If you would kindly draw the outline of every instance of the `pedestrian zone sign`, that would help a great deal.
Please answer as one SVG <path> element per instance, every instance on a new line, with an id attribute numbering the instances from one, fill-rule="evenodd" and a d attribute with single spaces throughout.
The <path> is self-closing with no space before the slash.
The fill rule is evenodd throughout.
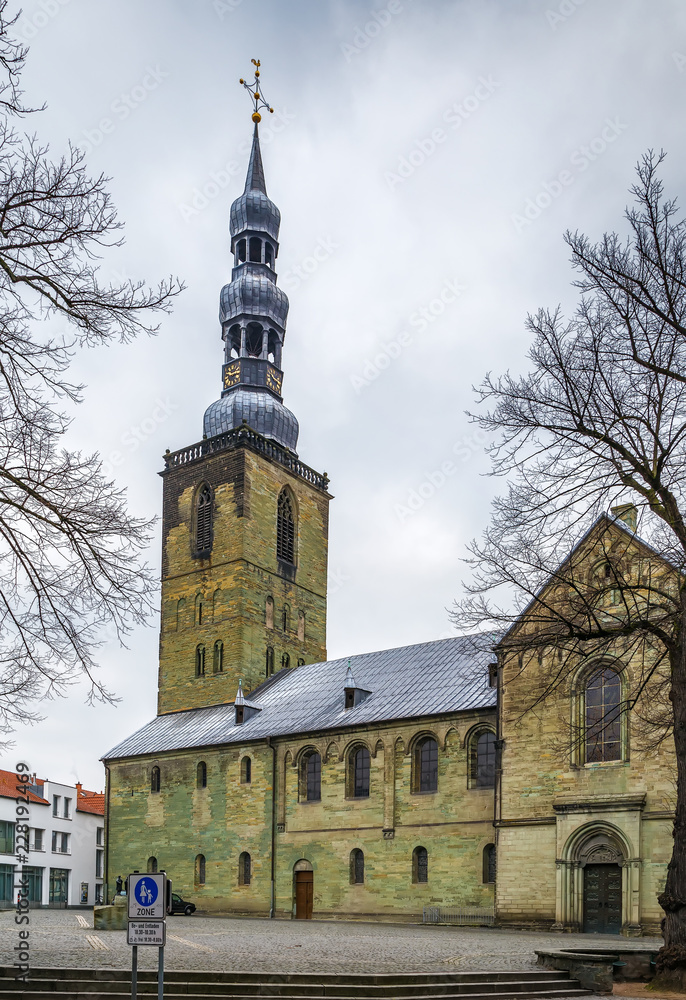
<path id="1" fill-rule="evenodd" d="M 128 881 L 128 914 L 129 920 L 165 920 L 166 900 L 165 874 L 159 874 L 130 874 Z"/>
<path id="2" fill-rule="evenodd" d="M 162 920 L 158 921 L 148 920 L 129 920 L 127 926 L 127 942 L 129 945 L 144 946 L 153 946 L 164 947 L 166 943 L 166 921 Z"/>

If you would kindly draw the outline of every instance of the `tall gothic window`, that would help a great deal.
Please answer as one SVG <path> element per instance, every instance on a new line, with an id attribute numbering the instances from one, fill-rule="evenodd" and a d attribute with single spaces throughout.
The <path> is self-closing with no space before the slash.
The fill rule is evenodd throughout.
<path id="1" fill-rule="evenodd" d="M 358 747 L 351 756 L 350 762 L 351 766 L 352 790 L 352 794 L 354 798 L 368 797 L 370 790 L 370 755 L 367 747 Z"/>
<path id="2" fill-rule="evenodd" d="M 493 788 L 495 783 L 496 752 L 495 747 L 495 734 L 490 731 L 481 733 L 476 742 L 476 779 L 475 783 L 477 787 Z"/>
<path id="3" fill-rule="evenodd" d="M 279 495 L 277 505 L 277 558 L 291 565 L 295 565 L 295 523 L 292 500 L 287 490 L 283 489 Z"/>
<path id="4" fill-rule="evenodd" d="M 302 760 L 301 765 L 301 800 L 310 801 L 319 801 L 321 798 L 321 757 L 319 753 L 312 751 L 307 754 Z"/>
<path id="5" fill-rule="evenodd" d="M 200 854 L 196 856 L 195 863 L 195 881 L 196 885 L 204 885 L 206 880 L 206 860 L 204 855 Z"/>
<path id="6" fill-rule="evenodd" d="M 250 853 L 242 852 L 239 857 L 239 885 L 250 885 L 252 870 Z"/>
<path id="7" fill-rule="evenodd" d="M 604 667 L 593 674 L 585 686 L 585 758 L 587 763 L 602 761 L 615 761 L 621 759 L 621 680 L 617 673 L 609 667 Z"/>
<path id="8" fill-rule="evenodd" d="M 364 884 L 364 854 L 361 849 L 355 848 L 350 855 L 350 884 Z"/>
<path id="9" fill-rule="evenodd" d="M 423 846 L 419 846 L 414 849 L 412 859 L 412 881 L 415 883 L 428 883 L 428 852 Z"/>
<path id="10" fill-rule="evenodd" d="M 494 844 L 488 844 L 483 850 L 483 869 L 482 880 L 484 884 L 493 884 L 496 880 L 496 848 Z"/>
<path id="11" fill-rule="evenodd" d="M 205 554 L 210 552 L 212 545 L 212 495 L 209 486 L 204 483 L 197 494 L 196 505 L 196 534 L 195 545 L 197 553 L 201 554 Z"/>

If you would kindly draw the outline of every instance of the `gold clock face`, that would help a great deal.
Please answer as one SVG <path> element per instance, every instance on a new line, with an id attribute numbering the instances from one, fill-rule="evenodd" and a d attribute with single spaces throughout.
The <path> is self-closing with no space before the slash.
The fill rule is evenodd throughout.
<path id="1" fill-rule="evenodd" d="M 274 368 L 270 366 L 267 368 L 266 377 L 266 385 L 272 390 L 280 394 L 282 383 L 282 375 Z"/>
<path id="2" fill-rule="evenodd" d="M 224 380 L 223 384 L 225 389 L 229 388 L 237 384 L 240 380 L 240 363 L 236 361 L 229 364 L 224 367 Z"/>

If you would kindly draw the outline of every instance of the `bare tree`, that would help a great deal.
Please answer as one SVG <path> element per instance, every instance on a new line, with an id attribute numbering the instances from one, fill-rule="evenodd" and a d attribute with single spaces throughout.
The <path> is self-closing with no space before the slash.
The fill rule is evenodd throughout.
<path id="1" fill-rule="evenodd" d="M 7 14 L 7 0 L 0 0 L 0 732 L 10 732 L 17 723 L 35 718 L 37 699 L 60 692 L 79 677 L 88 679 L 91 699 L 110 700 L 111 694 L 94 672 L 99 636 L 108 624 L 120 638 L 149 614 L 156 581 L 139 557 L 148 542 L 150 522 L 129 516 L 122 493 L 103 474 L 99 457 L 67 450 L 62 439 L 69 424 L 59 405 L 79 401 L 83 387 L 69 383 L 66 373 L 75 348 L 130 339 L 142 332 L 156 332 L 149 319 L 155 311 L 168 311 L 181 286 L 172 278 L 150 289 L 142 281 L 112 285 L 102 281 L 98 265 L 104 251 L 121 244 L 121 229 L 103 177 L 91 178 L 77 148 L 55 163 L 35 137 L 25 135 L 12 123 L 36 112 L 23 104 L 19 83 L 28 50 L 11 38 L 14 19 Z M 56 316 L 66 320 L 71 334 L 63 339 L 50 334 L 50 321 Z"/>
<path id="2" fill-rule="evenodd" d="M 658 172 L 664 154 L 647 153 L 638 164 L 633 207 L 627 210 L 628 239 L 610 233 L 595 245 L 578 233 L 566 233 L 582 296 L 574 317 L 566 322 L 559 311 L 541 310 L 527 321 L 533 337 L 530 373 L 523 377 L 486 378 L 478 394 L 490 410 L 474 419 L 496 436 L 491 450 L 494 474 L 509 476 L 506 494 L 496 502 L 492 521 L 482 540 L 471 545 L 473 576 L 465 599 L 455 605 L 454 620 L 461 628 L 506 628 L 506 647 L 519 655 L 519 669 L 541 668 L 535 649 L 557 649 L 558 655 L 546 658 L 538 701 L 543 702 L 569 682 L 571 665 L 585 657 L 617 650 L 638 666 L 624 710 L 636 713 L 644 751 L 654 750 L 665 740 L 675 740 L 677 774 L 673 853 L 660 903 L 665 912 L 665 943 L 657 959 L 658 983 L 686 986 L 686 222 L 678 216 L 675 202 L 665 199 Z M 629 502 L 637 508 L 642 543 L 607 516 L 608 507 Z"/>

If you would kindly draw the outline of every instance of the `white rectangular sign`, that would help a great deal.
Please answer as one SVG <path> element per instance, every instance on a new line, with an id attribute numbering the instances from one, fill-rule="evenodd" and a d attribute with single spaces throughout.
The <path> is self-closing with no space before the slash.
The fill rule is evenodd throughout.
<path id="1" fill-rule="evenodd" d="M 157 921 L 151 920 L 143 920 L 139 921 L 129 920 L 127 927 L 127 944 L 139 946 L 153 946 L 164 947 L 166 942 L 166 922 L 162 920 Z"/>
<path id="2" fill-rule="evenodd" d="M 128 883 L 128 914 L 129 920 L 164 920 L 166 911 L 165 902 L 165 895 L 166 891 L 164 874 L 139 874 L 129 874 Z"/>

